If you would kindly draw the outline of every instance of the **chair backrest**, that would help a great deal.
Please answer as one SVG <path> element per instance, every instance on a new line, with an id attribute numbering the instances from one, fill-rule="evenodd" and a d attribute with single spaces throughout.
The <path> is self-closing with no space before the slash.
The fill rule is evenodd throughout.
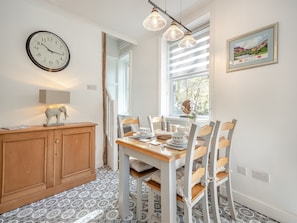
<path id="1" fill-rule="evenodd" d="M 165 117 L 163 116 L 158 116 L 154 117 L 148 116 L 148 121 L 150 126 L 151 132 L 154 132 L 154 130 L 159 129 L 164 130 L 166 122 Z"/>
<path id="2" fill-rule="evenodd" d="M 232 138 L 237 121 L 237 120 L 233 119 L 232 121 L 228 122 L 222 123 L 218 120 L 216 123 L 215 129 L 211 144 L 210 163 L 210 177 L 215 178 L 219 172 L 224 172 L 228 173 L 228 172 L 231 168 L 231 164 L 230 160 L 231 156 L 231 148 Z"/>
<path id="3" fill-rule="evenodd" d="M 200 182 L 202 183 L 207 181 L 208 175 L 208 163 L 211 137 L 213 133 L 215 123 L 210 121 L 209 125 L 206 125 L 200 128 L 198 126 L 195 122 L 191 126 L 188 143 L 186 155 L 185 171 L 184 176 L 184 193 L 185 197 L 192 197 L 192 186 Z M 202 160 L 201 164 L 193 171 L 193 164 L 195 160 Z M 204 143 L 198 146 L 195 145 L 196 143 L 197 137 L 202 138 Z"/>
<path id="4" fill-rule="evenodd" d="M 136 131 L 137 132 L 140 126 L 140 122 L 139 117 L 124 117 L 118 116 L 119 135 L 119 137 L 124 137 L 133 135 Z"/>

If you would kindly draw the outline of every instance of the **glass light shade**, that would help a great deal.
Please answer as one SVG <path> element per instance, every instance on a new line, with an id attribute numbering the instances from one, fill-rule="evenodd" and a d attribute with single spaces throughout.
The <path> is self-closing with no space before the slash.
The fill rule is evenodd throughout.
<path id="1" fill-rule="evenodd" d="M 162 29 L 167 25 L 167 21 L 159 14 L 158 10 L 154 7 L 151 13 L 143 22 L 143 27 L 150 31 L 157 31 Z"/>
<path id="2" fill-rule="evenodd" d="M 184 38 L 180 41 L 178 45 L 179 45 L 180 48 L 190 48 L 195 46 L 196 45 L 196 41 L 192 36 L 190 32 L 187 32 Z"/>
<path id="3" fill-rule="evenodd" d="M 176 23 L 177 22 L 172 21 L 171 25 L 170 26 L 163 35 L 163 39 L 164 38 L 168 41 L 175 41 L 181 39 L 184 35 L 183 31 L 179 28 L 178 27 Z"/>

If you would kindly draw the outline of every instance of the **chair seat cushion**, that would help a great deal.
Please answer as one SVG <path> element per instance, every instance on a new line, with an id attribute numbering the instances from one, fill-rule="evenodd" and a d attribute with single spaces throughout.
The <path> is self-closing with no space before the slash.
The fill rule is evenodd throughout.
<path id="1" fill-rule="evenodd" d="M 138 172 L 142 172 L 153 168 L 154 167 L 146 163 L 136 159 L 130 159 L 130 168 L 131 168 Z"/>
<path id="2" fill-rule="evenodd" d="M 177 180 L 176 191 L 177 189 L 177 194 L 183 197 L 184 194 L 183 189 L 184 191 L 184 167 L 182 167 L 178 169 L 179 170 L 176 170 L 180 172 L 180 176 Z M 197 180 L 191 183 L 193 184 L 191 185 L 192 187 L 199 183 L 200 183 L 201 180 L 199 179 Z"/>
<path id="3" fill-rule="evenodd" d="M 161 181 L 160 170 L 155 171 L 151 176 L 150 179 L 160 184 L 161 184 Z M 182 177 L 183 174 L 182 174 L 180 169 L 182 168 L 180 168 L 176 170 L 176 179 L 180 179 L 178 178 Z"/>
<path id="4" fill-rule="evenodd" d="M 184 167 L 183 167 L 176 169 L 176 193 L 181 196 L 183 196 L 184 184 L 184 171 L 185 171 Z M 156 170 L 151 176 L 150 179 L 160 184 L 161 184 L 160 170 Z M 195 182 L 192 183 L 192 187 L 199 183 L 200 181 L 200 179 Z"/>

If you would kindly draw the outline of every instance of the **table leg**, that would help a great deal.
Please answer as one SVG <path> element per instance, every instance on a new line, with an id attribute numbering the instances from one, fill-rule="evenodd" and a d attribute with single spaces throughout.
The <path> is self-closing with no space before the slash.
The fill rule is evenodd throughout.
<path id="1" fill-rule="evenodd" d="M 121 146 L 119 146 L 119 212 L 122 219 L 123 219 L 129 215 L 129 157 L 126 153 L 125 155 L 125 148 Z"/>
<path id="2" fill-rule="evenodd" d="M 176 221 L 176 172 L 175 163 L 173 162 L 162 162 L 161 167 L 161 214 L 162 222 L 175 223 Z"/>

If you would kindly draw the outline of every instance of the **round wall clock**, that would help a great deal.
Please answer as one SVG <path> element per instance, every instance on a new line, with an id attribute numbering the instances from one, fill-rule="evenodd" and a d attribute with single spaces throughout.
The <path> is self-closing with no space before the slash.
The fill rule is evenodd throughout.
<path id="1" fill-rule="evenodd" d="M 28 55 L 34 64 L 44 70 L 51 72 L 55 72 L 60 71 L 67 67 L 69 63 L 70 59 L 70 53 L 68 47 L 64 41 L 60 37 L 53 33 L 48 31 L 38 31 L 31 34 L 28 38 L 26 42 L 26 50 Z"/>

